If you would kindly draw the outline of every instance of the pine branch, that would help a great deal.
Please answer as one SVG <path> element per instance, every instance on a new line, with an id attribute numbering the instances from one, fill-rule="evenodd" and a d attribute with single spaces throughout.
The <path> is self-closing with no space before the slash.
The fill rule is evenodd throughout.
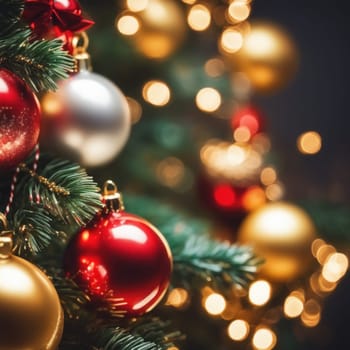
<path id="1" fill-rule="evenodd" d="M 20 182 L 18 183 L 15 198 L 21 197 L 31 201 L 31 206 L 42 206 L 55 221 L 52 226 L 57 227 L 54 223 L 61 222 L 66 225 L 78 225 L 79 227 L 90 221 L 102 206 L 101 197 L 99 190 L 92 177 L 88 176 L 85 170 L 79 167 L 79 165 L 71 163 L 67 161 L 55 159 L 46 164 L 40 172 L 40 176 L 35 176 L 27 175 L 21 178 Z M 54 185 L 48 185 L 41 178 L 47 179 L 50 183 L 67 191 L 68 195 L 58 193 L 52 189 Z"/>
<path id="2" fill-rule="evenodd" d="M 1 33 L 3 29 L 15 25 L 20 21 L 22 13 L 24 6 L 24 1 L 22 0 L 0 0 L 0 33 Z"/>
<path id="3" fill-rule="evenodd" d="M 254 277 L 261 260 L 257 258 L 249 247 L 241 247 L 220 242 L 211 238 L 207 233 L 211 230 L 204 220 L 197 220 L 188 218 L 181 213 L 172 208 L 145 197 L 128 195 L 130 196 L 124 196 L 127 210 L 134 212 L 148 219 L 160 230 L 167 240 L 169 244 L 173 255 L 174 263 L 174 270 L 172 278 L 172 282 L 176 284 L 179 283 L 185 285 L 190 289 L 194 288 L 193 278 L 196 277 L 197 282 L 207 284 L 210 280 L 218 289 L 225 289 L 233 284 L 243 286 Z"/>
<path id="4" fill-rule="evenodd" d="M 73 70 L 74 64 L 74 60 L 66 52 L 62 50 L 62 42 L 59 40 L 33 40 L 31 37 L 31 30 L 27 28 L 16 28 L 15 30 L 9 31 L 3 35 L 0 40 L 0 66 L 9 70 L 27 82 L 34 91 L 38 92 L 48 90 L 54 90 L 57 88 L 56 81 L 67 78 L 69 72 Z"/>
<path id="5" fill-rule="evenodd" d="M 173 278 L 186 284 L 187 281 L 191 281 L 193 277 L 197 277 L 204 283 L 212 282 L 218 288 L 228 287 L 233 284 L 241 286 L 245 286 L 247 282 L 253 279 L 257 271 L 260 260 L 255 256 L 250 248 L 237 246 L 215 241 L 205 236 L 196 236 L 188 237 L 184 235 L 181 237 L 176 237 L 172 242 L 172 247 L 175 248 L 174 261 L 174 274 Z"/>
<path id="6" fill-rule="evenodd" d="M 43 208 L 38 207 L 34 209 L 30 208 L 16 211 L 13 221 L 13 226 L 15 229 L 14 239 L 15 253 L 21 256 L 26 256 L 30 253 L 35 255 L 44 250 L 49 246 L 53 238 L 57 237 L 57 233 L 51 225 L 52 219 L 47 214 Z"/>
<path id="7" fill-rule="evenodd" d="M 181 338 L 180 332 L 175 331 L 169 333 L 168 329 L 169 327 L 169 322 L 165 322 L 157 318 L 144 317 L 130 324 L 129 328 L 113 327 L 102 327 L 98 332 L 96 342 L 96 346 L 98 349 L 111 350 L 164 350 L 173 346 L 173 341 Z"/>

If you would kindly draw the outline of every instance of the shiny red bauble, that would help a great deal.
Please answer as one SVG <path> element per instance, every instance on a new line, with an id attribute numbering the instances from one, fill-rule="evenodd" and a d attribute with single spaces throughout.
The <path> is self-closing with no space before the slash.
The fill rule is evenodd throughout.
<path id="1" fill-rule="evenodd" d="M 95 300 L 110 303 L 116 302 L 116 309 L 120 303 L 119 309 L 125 312 L 126 316 L 139 316 L 151 310 L 160 302 L 166 291 L 169 283 L 172 267 L 172 256 L 167 243 L 159 231 L 147 221 L 139 217 L 122 210 L 118 210 L 99 215 L 86 227 L 79 232 L 70 243 L 65 254 L 65 274 L 72 279 Z"/>
<path id="2" fill-rule="evenodd" d="M 260 111 L 256 108 L 250 105 L 237 109 L 233 115 L 231 121 L 231 126 L 233 130 L 234 130 L 240 127 L 244 127 L 248 129 L 251 137 L 263 131 L 265 127 L 264 117 Z"/>
<path id="3" fill-rule="evenodd" d="M 11 72 L 5 69 L 0 69 L 0 172 L 10 170 L 16 166 L 27 157 L 38 141 L 40 126 L 40 106 L 38 100 L 35 95 L 23 81 Z"/>

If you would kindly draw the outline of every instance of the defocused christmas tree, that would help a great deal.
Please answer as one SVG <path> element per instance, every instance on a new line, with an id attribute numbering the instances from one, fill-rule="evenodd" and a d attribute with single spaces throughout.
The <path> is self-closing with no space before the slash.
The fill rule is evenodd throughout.
<path id="1" fill-rule="evenodd" d="M 306 196 L 295 201 L 285 198 L 290 184 L 282 182 L 279 173 L 284 155 L 276 152 L 269 130 L 271 121 L 257 101 L 272 97 L 286 87 L 296 75 L 300 59 L 297 44 L 283 27 L 267 20 L 249 20 L 255 6 L 253 1 L 137 0 L 88 2 L 73 0 L 0 0 L 0 213 L 0 345 L 0 349 L 172 349 L 252 349 L 259 350 L 300 348 L 317 334 L 324 304 L 348 270 L 347 246 L 350 227 L 348 207 L 327 201 L 321 204 Z M 305 131 L 298 137 L 297 146 L 301 154 L 316 155 L 322 148 L 321 135 L 315 131 Z M 325 331 L 318 344 L 327 340 Z"/>

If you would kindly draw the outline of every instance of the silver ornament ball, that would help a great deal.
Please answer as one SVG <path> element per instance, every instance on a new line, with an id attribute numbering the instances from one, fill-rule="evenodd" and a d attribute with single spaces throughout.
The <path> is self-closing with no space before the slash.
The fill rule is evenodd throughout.
<path id="1" fill-rule="evenodd" d="M 81 165 L 91 167 L 103 165 L 113 160 L 123 148 L 127 141 L 130 133 L 131 121 L 129 108 L 126 98 L 117 86 L 105 77 L 88 70 L 82 70 L 68 79 L 61 82 L 57 92 L 45 95 L 42 100 L 42 107 L 44 116 L 42 138 L 43 143 L 50 149 L 64 157 L 79 162 Z"/>

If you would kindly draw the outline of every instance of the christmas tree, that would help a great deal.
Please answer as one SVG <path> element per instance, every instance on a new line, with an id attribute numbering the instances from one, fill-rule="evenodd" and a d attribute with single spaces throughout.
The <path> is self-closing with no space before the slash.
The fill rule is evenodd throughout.
<path id="1" fill-rule="evenodd" d="M 256 349 L 319 348 L 334 345 L 333 329 L 322 323 L 322 310 L 347 271 L 348 260 L 345 252 L 349 225 L 347 202 L 327 196 L 319 200 L 318 194 L 304 189 L 305 180 L 295 179 L 284 169 L 289 158 L 296 168 L 316 158 L 322 148 L 322 139 L 314 124 L 305 123 L 298 135 L 297 146 L 283 154 L 275 148 L 279 124 L 266 113 L 278 94 L 296 79 L 304 61 L 299 45 L 281 25 L 266 20 L 254 21 L 254 11 L 270 14 L 271 6 L 244 0 L 200 2 L 191 0 L 101 1 L 97 4 L 81 1 L 0 0 L 0 283 L 0 348 L 7 349 Z"/>

